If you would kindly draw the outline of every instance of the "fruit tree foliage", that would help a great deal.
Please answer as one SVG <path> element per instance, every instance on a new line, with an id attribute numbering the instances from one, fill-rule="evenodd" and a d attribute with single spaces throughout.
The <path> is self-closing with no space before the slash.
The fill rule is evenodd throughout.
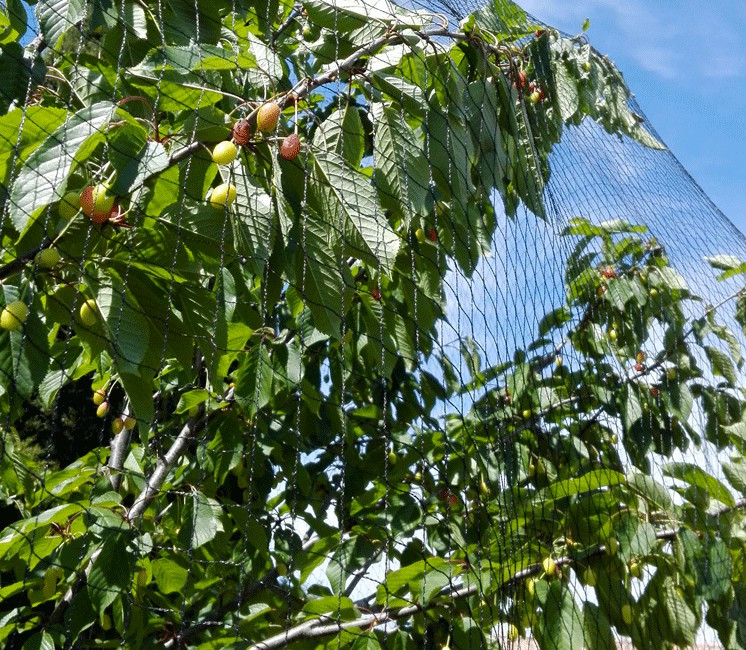
<path id="1" fill-rule="evenodd" d="M 37 1 L 35 38 L 20 0 L 8 0 L 0 12 L 0 197 L 1 202 L 0 458 L 0 644 L 10 647 L 379 648 L 498 647 L 498 639 L 532 634 L 542 649 L 610 648 L 615 636 L 627 636 L 640 649 L 691 645 L 706 620 L 726 648 L 746 648 L 743 494 L 746 484 L 746 424 L 740 340 L 732 331 L 746 320 L 746 302 L 740 289 L 719 305 L 709 305 L 691 292 L 662 247 L 636 218 L 606 222 L 580 214 L 561 233 L 571 251 L 564 274 L 565 295 L 539 322 L 534 343 L 495 364 L 465 338 L 460 343 L 470 375 L 458 376 L 441 338 L 448 273 L 470 276 L 492 248 L 497 217 L 526 220 L 527 226 L 553 217 L 546 195 L 554 146 L 584 119 L 650 150 L 664 147 L 630 106 L 630 94 L 618 69 L 585 42 L 537 25 L 510 0 L 497 0 L 457 24 L 439 15 L 378 0 Z M 714 476 L 679 452 L 707 447 L 723 453 L 722 473 Z M 722 255 L 711 262 L 725 277 L 738 279 L 746 264 Z"/>

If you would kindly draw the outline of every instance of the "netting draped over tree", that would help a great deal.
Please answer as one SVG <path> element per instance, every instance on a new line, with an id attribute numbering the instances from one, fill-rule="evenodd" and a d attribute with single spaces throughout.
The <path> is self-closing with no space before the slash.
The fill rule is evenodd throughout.
<path id="1" fill-rule="evenodd" d="M 11 648 L 95 647 L 242 648 L 426 648 L 657 649 L 702 645 L 746 649 L 745 567 L 746 416 L 742 348 L 746 319 L 746 242 L 680 166 L 642 114 L 614 63 L 591 48 L 584 33 L 571 37 L 538 22 L 509 0 L 478 6 L 361 0 L 36 0 L 6 0 L 0 12 L 0 451 L 0 645 Z"/>

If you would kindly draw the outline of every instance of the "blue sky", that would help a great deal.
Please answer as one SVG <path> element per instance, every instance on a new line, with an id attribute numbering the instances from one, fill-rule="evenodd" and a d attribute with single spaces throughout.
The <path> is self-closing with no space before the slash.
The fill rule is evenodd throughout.
<path id="1" fill-rule="evenodd" d="M 517 0 L 520 5 L 539 19 L 569 33 L 578 33 L 586 16 L 592 21 L 588 36 L 593 45 L 616 62 L 650 121 L 678 159 L 715 203 L 742 231 L 746 233 L 746 2 L 737 0 Z"/>

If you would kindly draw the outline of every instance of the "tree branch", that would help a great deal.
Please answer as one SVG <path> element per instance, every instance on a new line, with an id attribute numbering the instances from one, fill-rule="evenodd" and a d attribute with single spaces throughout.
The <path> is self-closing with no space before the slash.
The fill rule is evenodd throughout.
<path id="1" fill-rule="evenodd" d="M 107 465 L 110 471 L 110 475 L 109 479 L 113 489 L 118 492 L 122 479 L 121 471 L 126 457 L 131 435 L 131 430 L 124 427 L 121 432 L 114 437 L 111 442 L 111 451 L 109 460 Z M 130 414 L 131 407 L 129 401 L 126 401 L 125 406 L 123 410 L 122 417 L 127 418 Z"/>
<path id="2" fill-rule="evenodd" d="M 322 617 L 313 621 L 306 621 L 293 628 L 250 646 L 249 650 L 268 650 L 284 647 L 291 641 L 316 638 L 333 635 L 348 629 L 372 629 L 388 622 L 395 621 L 443 604 L 433 597 L 427 605 L 415 604 L 399 608 L 383 608 L 370 614 L 351 621 L 334 621 L 329 624 L 330 616 Z M 573 556 L 568 555 L 555 559 L 555 566 L 560 567 L 577 563 L 606 553 L 606 545 L 600 545 L 585 553 Z M 441 591 L 437 596 L 457 600 L 479 593 L 479 585 L 466 586 L 457 585 Z M 515 572 L 504 584 L 513 584 L 544 572 L 543 563 L 535 563 Z M 681 528 L 659 530 L 655 537 L 660 541 L 669 541 L 675 539 Z M 732 506 L 716 511 L 713 515 L 718 517 L 738 509 L 746 509 L 746 499 L 742 499 Z"/>
<path id="3" fill-rule="evenodd" d="M 186 449 L 193 436 L 198 431 L 217 413 L 214 412 L 199 418 L 190 418 L 184 426 L 165 455 L 160 458 L 153 473 L 148 479 L 145 487 L 135 501 L 126 516 L 127 520 L 131 523 L 142 516 L 150 501 L 158 495 L 163 484 L 170 471 Z M 221 401 L 230 401 L 233 397 L 233 389 L 232 387 Z"/>

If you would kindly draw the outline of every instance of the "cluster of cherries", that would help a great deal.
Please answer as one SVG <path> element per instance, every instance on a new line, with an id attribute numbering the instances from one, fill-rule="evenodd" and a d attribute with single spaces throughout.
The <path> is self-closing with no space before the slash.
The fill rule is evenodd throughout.
<path id="1" fill-rule="evenodd" d="M 249 144 L 251 136 L 250 123 L 245 119 L 240 119 L 233 125 L 231 139 L 218 143 L 212 151 L 212 161 L 219 165 L 227 165 L 233 162 L 238 154 L 238 146 L 245 146 Z M 274 131 L 278 123 L 281 112 L 280 105 L 274 101 L 267 101 L 257 111 L 256 120 L 257 130 L 264 132 L 270 132 Z M 236 198 L 236 189 L 234 185 L 226 182 L 212 189 L 207 199 L 213 206 L 219 208 L 231 204 Z M 281 140 L 279 152 L 282 158 L 292 161 L 299 155 L 301 148 L 301 143 L 297 133 L 292 133 Z"/>

